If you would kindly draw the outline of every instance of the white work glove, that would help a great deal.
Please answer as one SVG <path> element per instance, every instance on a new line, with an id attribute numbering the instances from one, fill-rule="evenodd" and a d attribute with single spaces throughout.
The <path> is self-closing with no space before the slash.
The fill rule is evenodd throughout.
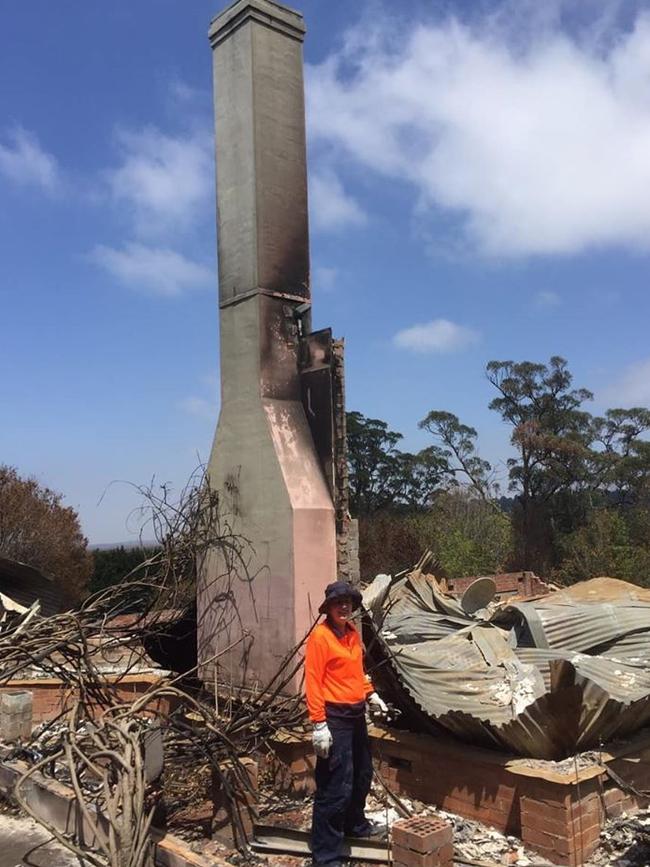
<path id="1" fill-rule="evenodd" d="M 314 749 L 317 757 L 323 758 L 327 758 L 333 741 L 331 733 L 326 722 L 322 721 L 314 724 L 312 738 Z"/>
<path id="2" fill-rule="evenodd" d="M 370 708 L 371 715 L 379 719 L 387 719 L 389 715 L 389 708 L 379 695 L 375 691 L 368 696 L 368 701 Z"/>

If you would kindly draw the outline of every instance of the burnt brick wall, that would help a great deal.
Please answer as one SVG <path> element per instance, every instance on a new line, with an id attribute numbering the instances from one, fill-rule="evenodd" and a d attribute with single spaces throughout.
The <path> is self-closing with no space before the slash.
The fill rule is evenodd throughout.
<path id="1" fill-rule="evenodd" d="M 488 576 L 494 579 L 496 586 L 496 593 L 498 597 L 506 597 L 514 595 L 527 597 L 540 595 L 550 592 L 547 584 L 532 572 L 528 571 L 505 573 Z M 461 596 L 478 576 L 462 578 L 447 580 L 447 587 L 449 591 Z"/>
<path id="2" fill-rule="evenodd" d="M 358 543 L 358 523 L 349 516 L 349 502 L 345 389 L 344 339 L 332 341 L 332 367 L 334 422 L 335 507 L 336 519 L 337 549 L 337 561 L 338 577 L 356 584 L 360 579 Z"/>

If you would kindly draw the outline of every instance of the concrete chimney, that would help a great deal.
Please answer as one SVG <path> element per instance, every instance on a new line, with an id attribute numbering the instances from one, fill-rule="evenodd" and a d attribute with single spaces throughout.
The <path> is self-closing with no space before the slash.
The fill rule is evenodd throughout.
<path id="1" fill-rule="evenodd" d="M 216 127 L 217 201 L 221 362 L 221 410 L 208 470 L 211 485 L 222 492 L 223 517 L 251 544 L 253 555 L 247 571 L 226 562 L 221 551 L 213 551 L 201 568 L 198 592 L 198 640 L 201 677 L 211 685 L 216 674 L 210 658 L 248 631 L 250 636 L 218 661 L 217 679 L 250 686 L 268 682 L 289 650 L 302 639 L 314 618 L 326 584 L 335 579 L 337 558 L 334 503 L 302 404 L 299 337 L 309 329 L 310 284 L 302 43 L 306 29 L 301 15 L 271 0 L 239 0 L 213 20 L 209 33 L 213 53 Z M 222 595 L 226 590 L 232 591 L 236 610 Z"/>

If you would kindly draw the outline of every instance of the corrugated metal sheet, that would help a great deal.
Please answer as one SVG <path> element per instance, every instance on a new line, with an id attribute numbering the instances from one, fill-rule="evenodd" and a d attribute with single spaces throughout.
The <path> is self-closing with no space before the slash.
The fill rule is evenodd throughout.
<path id="1" fill-rule="evenodd" d="M 374 592 L 371 652 L 378 671 L 373 675 L 420 726 L 446 729 L 460 738 L 538 758 L 560 758 L 613 737 L 630 733 L 650 720 L 650 597 L 635 597 L 618 586 L 598 585 L 608 591 L 608 602 L 598 603 L 585 585 L 575 594 L 589 601 L 551 595 L 535 601 L 507 605 L 477 618 L 465 614 L 457 601 L 441 592 L 433 578 L 414 573 L 381 593 Z"/>
<path id="2" fill-rule="evenodd" d="M 41 604 L 41 613 L 45 616 L 51 616 L 71 607 L 70 602 L 52 580 L 48 579 L 37 569 L 27 564 L 5 558 L 0 556 L 0 590 L 15 601 L 24 606 L 29 608 L 34 601 L 38 599 Z"/>
<path id="3" fill-rule="evenodd" d="M 650 603 L 634 602 L 629 603 L 567 602 L 562 604 L 540 601 L 517 603 L 503 608 L 495 618 L 495 622 L 504 622 L 511 625 L 519 618 L 519 642 L 531 646 L 546 646 L 550 648 L 588 652 L 601 645 L 618 640 L 631 633 L 641 633 L 647 630 L 650 623 Z M 541 628 L 541 635 L 536 634 Z"/>

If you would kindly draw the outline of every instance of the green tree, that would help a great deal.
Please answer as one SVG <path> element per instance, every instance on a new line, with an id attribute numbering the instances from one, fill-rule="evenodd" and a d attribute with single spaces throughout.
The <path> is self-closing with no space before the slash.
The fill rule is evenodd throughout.
<path id="1" fill-rule="evenodd" d="M 512 532 L 510 519 L 490 501 L 479 498 L 470 491 L 461 488 L 440 495 L 431 513 L 433 530 L 430 547 L 436 556 L 442 577 L 455 578 L 503 572 L 508 566 L 512 555 Z"/>
<path id="2" fill-rule="evenodd" d="M 604 416 L 593 419 L 593 440 L 601 448 L 596 457 L 594 473 L 598 485 L 603 487 L 611 496 L 613 504 L 622 508 L 648 503 L 650 498 L 650 443 L 642 437 L 650 428 L 650 410 L 640 407 L 628 409 L 609 409 Z"/>
<path id="3" fill-rule="evenodd" d="M 593 469 L 596 456 L 592 448 L 593 436 L 593 418 L 581 405 L 594 396 L 586 388 L 572 389 L 572 377 L 565 359 L 554 355 L 548 365 L 530 362 L 490 361 L 486 369 L 488 380 L 500 394 L 488 404 L 512 427 L 511 442 L 518 456 L 508 460 L 510 487 L 516 498 L 516 508 L 513 514 L 519 566 L 546 573 L 555 562 L 554 537 L 559 523 L 566 532 L 584 520 L 585 499 L 582 493 L 593 488 Z"/>
<path id="4" fill-rule="evenodd" d="M 122 546 L 105 549 L 96 549 L 92 550 L 93 562 L 93 572 L 90 582 L 89 592 L 93 593 L 102 590 L 119 582 L 156 553 L 160 548 L 154 547 L 135 546 L 127 548 Z"/>
<path id="5" fill-rule="evenodd" d="M 488 574 L 503 571 L 508 567 L 512 554 L 511 523 L 509 517 L 496 507 L 494 503 L 478 497 L 473 490 L 465 487 L 456 487 L 447 491 L 439 492 L 431 509 L 424 513 L 409 515 L 406 520 L 406 526 L 419 542 L 421 550 L 431 549 L 435 557 L 433 569 L 438 576 L 452 579 L 462 577 Z"/>
<path id="6" fill-rule="evenodd" d="M 24 562 L 39 569 L 44 575 L 55 580 L 58 586 L 76 603 L 86 594 L 89 578 L 92 571 L 92 559 L 87 550 L 87 541 L 82 532 L 76 511 L 62 504 L 62 495 L 40 484 L 34 479 L 21 477 L 14 468 L 0 464 L 0 554 L 7 558 Z"/>
<path id="7" fill-rule="evenodd" d="M 473 428 L 461 423 L 456 415 L 445 411 L 431 411 L 417 426 L 428 431 L 442 444 L 441 454 L 448 462 L 448 474 L 458 484 L 458 476 L 465 476 L 475 491 L 482 499 L 487 501 L 496 493 L 491 479 L 492 469 L 488 462 L 480 458 L 476 450 L 477 431 Z"/>
<path id="8" fill-rule="evenodd" d="M 350 509 L 354 516 L 369 514 L 389 505 L 392 499 L 392 481 L 396 456 L 398 454 L 397 443 L 402 439 L 402 435 L 389 429 L 386 423 L 378 419 L 367 418 L 359 412 L 348 412 L 346 416 L 349 475 Z"/>
<path id="9" fill-rule="evenodd" d="M 573 532 L 560 538 L 558 547 L 561 555 L 560 565 L 552 572 L 552 577 L 559 582 L 568 584 L 593 577 L 606 575 L 648 586 L 650 582 L 650 549 L 639 540 L 634 541 L 631 536 L 630 529 L 623 515 L 614 509 L 595 509 L 590 515 L 586 524 Z"/>
<path id="10" fill-rule="evenodd" d="M 427 548 L 430 535 L 421 522 L 414 521 L 412 515 L 391 511 L 385 511 L 359 517 L 359 555 L 361 576 L 363 580 L 369 580 L 379 573 L 395 574 L 410 567 L 417 562 Z M 425 512 L 422 517 L 427 518 Z"/>
<path id="11" fill-rule="evenodd" d="M 514 454 L 507 462 L 511 500 L 500 497 L 492 468 L 477 452 L 477 430 L 461 422 L 453 413 L 434 409 L 418 425 L 433 435 L 436 444 L 415 455 L 399 451 L 400 434 L 390 430 L 385 422 L 355 413 L 349 414 L 351 498 L 354 514 L 367 517 L 361 524 L 361 553 L 371 569 L 406 568 L 413 553 L 428 547 L 436 552 L 440 573 L 452 577 L 511 568 L 526 568 L 567 582 L 603 572 L 645 582 L 650 546 L 650 409 L 610 409 L 596 418 L 583 407 L 592 397 L 590 390 L 575 387 L 566 359 L 554 355 L 547 364 L 524 361 L 489 361 L 485 374 L 498 393 L 489 405 L 509 426 Z"/>
<path id="12" fill-rule="evenodd" d="M 356 516 L 368 515 L 387 509 L 411 509 L 424 508 L 430 503 L 434 493 L 447 479 L 449 470 L 445 454 L 437 446 L 429 447 L 416 454 L 401 451 L 396 447 L 402 438 L 401 434 L 390 430 L 386 422 L 376 419 L 367 418 L 359 412 L 349 412 L 347 416 L 347 431 L 350 499 L 350 512 Z"/>
<path id="13" fill-rule="evenodd" d="M 512 548 L 510 520 L 507 516 L 466 489 L 456 488 L 447 492 L 438 492 L 432 506 L 426 510 L 406 512 L 381 512 L 360 519 L 360 556 L 362 577 L 367 580 L 379 572 L 396 573 L 413 565 L 428 548 L 436 555 L 432 570 L 440 577 L 455 578 L 503 571 L 508 566 Z"/>

